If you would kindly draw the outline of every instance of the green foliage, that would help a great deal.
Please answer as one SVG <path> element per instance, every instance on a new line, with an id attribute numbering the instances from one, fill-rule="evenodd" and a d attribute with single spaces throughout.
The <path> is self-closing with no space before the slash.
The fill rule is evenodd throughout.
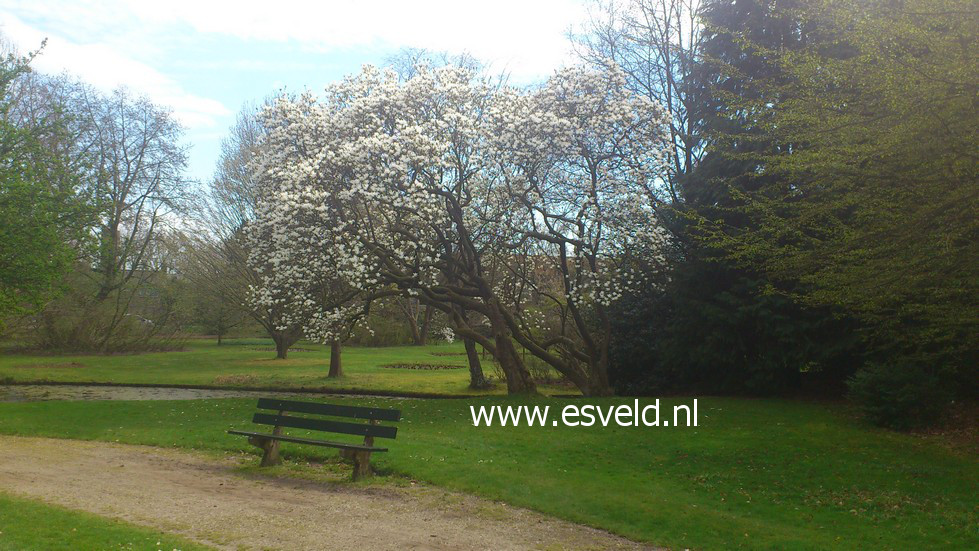
<path id="1" fill-rule="evenodd" d="M 382 473 L 394 473 L 602 528 L 631 538 L 671 548 L 720 549 L 970 549 L 975 547 L 975 499 L 979 478 L 979 465 L 970 453 L 950 449 L 942 438 L 905 435 L 862 426 L 840 406 L 765 399 L 699 398 L 700 427 L 659 429 L 613 427 L 473 427 L 468 406 L 503 404 L 551 406 L 551 414 L 575 400 L 488 398 L 459 400 L 328 399 L 332 402 L 397 408 L 404 412 L 397 439 L 386 443 L 390 451 L 372 458 Z M 0 403 L 0 432 L 66 438 L 112 441 L 248 454 L 258 463 L 257 451 L 242 438 L 225 434 L 226 429 L 249 427 L 255 399 L 220 400 Z M 286 460 L 334 461 L 336 451 L 283 443 Z M 603 407 L 633 402 L 629 399 L 589 399 Z M 662 400 L 661 407 L 690 403 L 690 399 Z"/>
<path id="2" fill-rule="evenodd" d="M 979 46 L 979 16 L 968 10 L 970 2 L 953 0 L 914 0 L 895 10 L 892 2 L 868 1 L 853 4 L 826 0 L 813 3 L 800 17 L 818 30 L 819 39 L 803 50 L 777 53 L 777 63 L 792 78 L 774 91 L 784 97 L 764 128 L 783 148 L 763 158 L 765 170 L 780 181 L 744 197 L 742 212 L 752 223 L 728 242 L 735 254 L 762 265 L 777 278 L 799 279 L 806 287 L 798 296 L 810 303 L 839 305 L 867 322 L 869 339 L 885 342 L 902 339 L 912 353 L 938 361 L 962 361 L 955 353 L 979 347 L 979 262 L 979 217 L 979 187 L 976 88 L 979 72 L 973 51 Z"/>
<path id="3" fill-rule="evenodd" d="M 938 424 L 951 401 L 950 383 L 947 378 L 943 378 L 916 362 L 905 360 L 893 365 L 871 363 L 857 372 L 849 382 L 851 397 L 857 402 L 868 419 L 878 425 L 899 430 L 908 430 Z"/>
<path id="4" fill-rule="evenodd" d="M 242 307 L 231 303 L 212 293 L 199 290 L 192 285 L 181 282 L 174 282 L 177 289 L 177 296 L 190 304 L 181 304 L 185 309 L 183 321 L 193 325 L 204 335 L 211 335 L 216 336 L 219 343 L 234 330 L 246 324 L 249 320 L 246 313 Z"/>
<path id="5" fill-rule="evenodd" d="M 117 301 L 94 301 L 90 299 L 99 289 L 97 276 L 87 266 L 76 266 L 64 279 L 64 293 L 47 303 L 42 311 L 30 319 L 31 328 L 21 340 L 30 347 L 51 353 L 86 352 L 96 350 L 102 353 L 142 352 L 179 349 L 181 344 L 178 332 L 180 322 L 177 301 L 182 285 L 176 283 L 172 277 L 157 276 L 145 282 L 126 284 L 120 291 L 126 293 Z"/>
<path id="6" fill-rule="evenodd" d="M 720 0 L 708 3 L 705 14 L 713 32 L 706 51 L 706 83 L 715 101 L 706 109 L 714 147 L 701 167 L 714 167 L 695 181 L 694 197 L 708 198 L 711 206 L 695 217 L 701 238 L 739 266 L 760 272 L 770 283 L 770 289 L 809 307 L 826 309 L 856 320 L 866 356 L 895 369 L 910 362 L 938 366 L 952 388 L 975 378 L 974 368 L 979 352 L 979 190 L 976 86 L 979 70 L 974 53 L 979 44 L 979 15 L 968 0 L 885 0 L 789 2 L 758 0 L 734 3 Z M 919 370 L 904 370 L 894 378 L 903 380 Z"/>
<path id="7" fill-rule="evenodd" d="M 844 381 L 853 371 L 859 358 L 858 344 L 852 334 L 850 321 L 836 318 L 826 311 L 804 307 L 780 294 L 766 292 L 766 280 L 723 262 L 688 258 L 677 263 L 672 280 L 663 291 L 652 290 L 643 295 L 630 297 L 620 305 L 615 317 L 616 339 L 613 343 L 613 382 L 618 393 L 652 395 L 665 392 L 703 392 L 713 394 L 792 395 L 802 392 L 840 393 Z"/>
<path id="8" fill-rule="evenodd" d="M 366 323 L 356 326 L 351 337 L 347 342 L 354 345 L 371 346 L 397 346 L 412 343 L 412 335 L 405 314 L 397 309 L 395 305 L 390 302 L 379 301 L 371 306 L 371 311 Z M 431 342 L 436 339 L 430 337 Z"/>
<path id="9" fill-rule="evenodd" d="M 10 315 L 36 310 L 59 291 L 59 284 L 75 257 L 73 249 L 67 244 L 60 224 L 65 205 L 64 199 L 50 190 L 44 182 L 32 178 L 17 167 L 20 161 L 15 154 L 0 159 L 0 319 Z M 19 132 L 0 121 L 0 149 L 6 150 L 9 141 L 18 139 Z"/>
<path id="10" fill-rule="evenodd" d="M 59 284 L 76 257 L 71 242 L 79 240 L 78 226 L 68 221 L 81 213 L 70 192 L 53 184 L 57 173 L 64 174 L 60 161 L 42 145 L 42 137 L 60 131 L 57 127 L 46 126 L 28 129 L 19 128 L 8 122 L 6 115 L 10 107 L 7 92 L 13 80 L 29 71 L 29 63 L 33 56 L 19 57 L 12 54 L 0 60 L 0 138 L 0 330 L 4 329 L 2 320 L 12 315 L 36 311 L 61 290 Z"/>
<path id="11" fill-rule="evenodd" d="M 765 277 L 697 246 L 689 248 L 674 260 L 670 279 L 639 293 L 628 296 L 617 304 L 613 316 L 614 337 L 611 348 L 612 360 L 610 376 L 617 393 L 628 395 L 654 395 L 666 392 L 703 392 L 713 394 L 796 395 L 802 392 L 842 393 L 845 381 L 860 363 L 860 344 L 854 337 L 852 320 L 835 316 L 829 309 L 806 307 L 780 293 L 772 292 Z"/>

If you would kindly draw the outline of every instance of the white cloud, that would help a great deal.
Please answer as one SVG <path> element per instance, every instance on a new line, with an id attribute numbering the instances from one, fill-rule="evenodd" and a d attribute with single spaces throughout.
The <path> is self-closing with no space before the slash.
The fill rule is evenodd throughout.
<path id="1" fill-rule="evenodd" d="M 548 74 L 568 59 L 568 43 L 564 35 L 569 26 L 583 20 L 584 8 L 582 2 L 571 0 L 499 0 L 488 2 L 457 0 L 355 2 L 322 2 L 303 0 L 283 0 L 273 4 L 260 0 L 221 0 L 202 3 L 194 0 L 172 0 L 166 3 L 146 2 L 129 2 L 132 11 L 145 20 L 186 23 L 198 31 L 232 35 L 240 38 L 279 41 L 291 40 L 327 49 L 372 45 L 395 47 L 411 46 L 454 52 L 467 51 L 478 57 L 510 70 L 519 77 L 537 77 Z"/>
<path id="2" fill-rule="evenodd" d="M 145 95 L 158 104 L 170 107 L 179 121 L 188 128 L 214 127 L 218 119 L 231 113 L 220 101 L 188 93 L 177 82 L 148 65 L 127 55 L 111 44 L 101 42 L 81 43 L 52 32 L 43 32 L 10 14 L 0 14 L 0 24 L 5 35 L 23 51 L 35 49 L 46 37 L 48 41 L 42 53 L 32 64 L 39 71 L 50 73 L 67 72 L 100 89 L 107 91 L 123 86 Z"/>
<path id="3" fill-rule="evenodd" d="M 142 0 L 0 0 L 0 30 L 24 51 L 37 46 L 44 37 L 50 38 L 46 49 L 33 65 L 44 72 L 68 72 L 107 91 L 122 84 L 170 108 L 188 129 L 187 138 L 195 143 L 191 157 L 191 172 L 202 179 L 209 174 L 219 150 L 219 134 L 230 119 L 230 112 L 222 102 L 190 92 L 188 88 L 208 86 L 208 94 L 217 94 L 229 105 L 254 98 L 238 97 L 233 90 L 236 84 L 258 80 L 266 92 L 281 87 L 290 74 L 308 75 L 307 85 L 315 87 L 324 82 L 324 60 L 372 59 L 407 46 L 454 53 L 468 52 L 489 65 L 492 71 L 508 71 L 516 84 L 540 80 L 571 59 L 566 33 L 570 26 L 584 20 L 584 0 L 428 0 L 333 0 L 166 0 L 157 2 Z M 232 80 L 215 84 L 214 79 L 189 80 L 215 69 Z M 274 56 L 248 55 L 255 52 L 275 52 Z M 240 55 L 227 55 L 227 50 L 242 49 Z M 254 94 L 256 87 L 239 86 Z"/>
<path id="4" fill-rule="evenodd" d="M 583 20 L 585 8 L 582 0 L 499 0 L 488 2 L 457 0 L 397 1 L 345 1 L 281 0 L 170 0 L 163 2 L 149 2 L 142 0 L 49 0 L 45 2 L 13 1 L 13 11 L 31 18 L 58 19 L 66 33 L 113 35 L 104 31 L 109 28 L 127 35 L 135 25 L 141 32 L 184 26 L 198 32 L 231 36 L 242 39 L 280 42 L 291 41 L 302 47 L 330 50 L 368 46 L 384 48 L 416 47 L 456 53 L 466 51 L 502 70 L 508 70 L 519 80 L 534 79 L 546 76 L 569 59 L 569 49 L 565 34 L 569 26 Z M 94 22 L 101 22 L 102 30 L 92 29 Z"/>

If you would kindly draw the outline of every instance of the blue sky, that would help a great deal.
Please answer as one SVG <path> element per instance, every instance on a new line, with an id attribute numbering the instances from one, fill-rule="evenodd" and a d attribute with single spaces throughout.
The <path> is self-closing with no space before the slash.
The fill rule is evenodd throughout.
<path id="1" fill-rule="evenodd" d="M 257 101 L 281 89 L 319 91 L 328 83 L 356 71 L 365 63 L 381 64 L 405 46 L 455 53 L 467 52 L 486 62 L 492 70 L 510 72 L 512 82 L 527 83 L 546 78 L 553 70 L 572 61 L 566 30 L 584 20 L 586 8 L 582 0 L 406 1 L 338 1 L 170 0 L 152 1 L 120 0 L 0 0 L 0 31 L 22 51 L 32 50 L 46 37 L 49 45 L 35 63 L 35 69 L 50 73 L 68 72 L 106 91 L 123 85 L 171 108 L 185 127 L 190 153 L 189 177 L 202 180 L 212 176 L 223 135 L 244 103 Z"/>

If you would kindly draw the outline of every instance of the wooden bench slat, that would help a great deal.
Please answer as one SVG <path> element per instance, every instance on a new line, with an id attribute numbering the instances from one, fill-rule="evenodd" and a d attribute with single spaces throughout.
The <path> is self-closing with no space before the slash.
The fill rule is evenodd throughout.
<path id="1" fill-rule="evenodd" d="M 258 409 L 314 414 L 384 421 L 400 421 L 400 410 L 329 404 L 312 403 L 270 398 L 261 398 L 258 402 Z"/>
<path id="2" fill-rule="evenodd" d="M 281 441 L 303 444 L 339 448 L 344 451 L 341 455 L 354 461 L 353 480 L 371 475 L 370 453 L 387 451 L 387 448 L 374 447 L 374 437 L 395 439 L 397 432 L 397 427 L 379 425 L 378 421 L 400 421 L 400 411 L 396 410 L 303 402 L 273 398 L 259 398 L 258 410 L 274 410 L 275 414 L 259 412 L 254 414 L 252 421 L 258 424 L 272 425 L 274 429 L 269 433 L 234 430 L 228 430 L 229 434 L 247 436 L 249 443 L 263 450 L 261 466 L 266 467 L 282 464 L 278 446 Z M 356 435 L 365 437 L 362 444 L 347 443 L 284 435 L 281 430 L 285 427 L 304 429 L 315 431 Z M 369 420 L 369 423 L 356 423 L 334 420 L 288 415 L 287 413 L 309 414 Z"/>
<path id="3" fill-rule="evenodd" d="M 363 424 L 329 420 L 275 415 L 262 413 L 256 413 L 253 417 L 253 423 L 321 431 L 366 436 L 395 439 L 397 432 L 397 427 Z"/>
<path id="4" fill-rule="evenodd" d="M 229 434 L 239 435 L 298 443 L 304 444 L 362 451 L 379 452 L 387 452 L 388 448 L 366 446 L 359 444 L 354 444 L 339 442 L 327 441 L 281 435 L 275 435 L 268 433 L 261 433 L 245 431 L 229 430 Z"/>

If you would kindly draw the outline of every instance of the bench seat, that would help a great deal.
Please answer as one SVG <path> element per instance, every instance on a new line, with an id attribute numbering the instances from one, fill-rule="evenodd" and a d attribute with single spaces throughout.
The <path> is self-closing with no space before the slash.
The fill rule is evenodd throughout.
<path id="1" fill-rule="evenodd" d="M 381 452 L 387 452 L 388 448 L 366 446 L 361 444 L 356 444 L 319 440 L 283 435 L 276 435 L 268 433 L 261 433 L 244 431 L 228 430 L 228 434 L 241 435 L 251 437 L 284 441 L 294 443 L 354 450 L 358 451 Z"/>

